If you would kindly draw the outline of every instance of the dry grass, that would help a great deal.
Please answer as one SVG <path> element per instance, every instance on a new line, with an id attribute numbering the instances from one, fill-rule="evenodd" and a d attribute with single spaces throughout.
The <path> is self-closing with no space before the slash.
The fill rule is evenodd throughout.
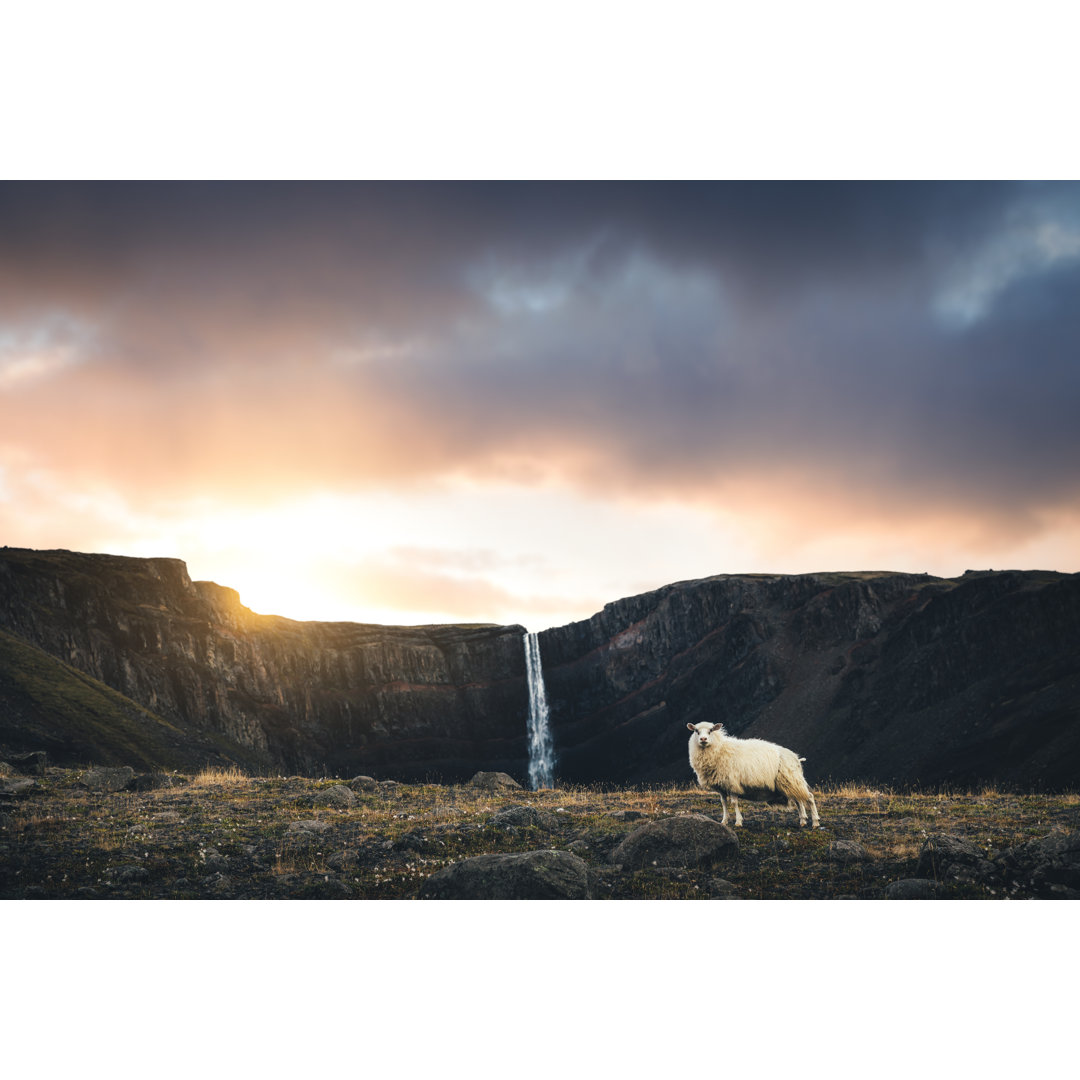
<path id="1" fill-rule="evenodd" d="M 247 783 L 252 779 L 241 770 L 235 767 L 223 768 L 212 767 L 204 769 L 191 778 L 189 786 L 193 788 L 210 788 L 242 785 Z"/>

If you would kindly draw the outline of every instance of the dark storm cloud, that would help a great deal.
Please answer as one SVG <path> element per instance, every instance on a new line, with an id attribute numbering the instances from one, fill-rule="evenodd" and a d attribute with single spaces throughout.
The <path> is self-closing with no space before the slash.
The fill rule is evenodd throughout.
<path id="1" fill-rule="evenodd" d="M 146 475 L 235 473 L 237 483 L 297 484 L 419 475 L 455 469 L 489 475 L 537 461 L 572 481 L 621 490 L 683 492 L 720 501 L 731 479 L 791 473 L 859 499 L 889 493 L 909 507 L 927 501 L 1004 514 L 1077 498 L 1080 190 L 1072 185 L 962 184 L 248 184 L 0 185 L 0 327 L 14 356 L 49 319 L 86 328 L 83 365 L 41 364 L 52 376 L 18 388 L 22 404 L 7 433 L 61 462 L 66 434 L 83 436 L 70 457 L 111 473 L 144 466 Z"/>

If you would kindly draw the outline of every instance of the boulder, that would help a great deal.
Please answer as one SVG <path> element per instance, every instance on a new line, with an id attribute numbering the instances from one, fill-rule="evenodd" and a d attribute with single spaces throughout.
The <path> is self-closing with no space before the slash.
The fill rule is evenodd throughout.
<path id="1" fill-rule="evenodd" d="M 505 772 L 489 772 L 479 771 L 468 782 L 468 786 L 474 787 L 487 791 L 495 791 L 516 789 L 521 790 L 521 785 Z"/>
<path id="2" fill-rule="evenodd" d="M 997 866 L 1008 879 L 1017 881 L 1033 889 L 1039 895 L 1047 898 L 1080 899 L 1080 831 L 1054 833 L 1047 836 L 1007 850 L 997 861 Z"/>
<path id="3" fill-rule="evenodd" d="M 323 835 L 330 830 L 331 826 L 328 822 L 306 820 L 293 822 L 286 831 L 284 841 L 288 847 L 304 849 L 322 843 Z"/>
<path id="4" fill-rule="evenodd" d="M 938 886 L 933 880 L 925 878 L 909 878 L 892 882 L 885 888 L 885 898 L 889 900 L 930 900 L 936 897 Z"/>
<path id="5" fill-rule="evenodd" d="M 6 799 L 10 799 L 27 794 L 37 786 L 37 781 L 30 778 L 11 778 L 13 779 L 0 780 L 0 797 Z"/>
<path id="6" fill-rule="evenodd" d="M 47 752 L 42 750 L 28 752 L 9 753 L 6 759 L 9 765 L 20 773 L 30 776 L 45 776 L 47 764 Z"/>
<path id="7" fill-rule="evenodd" d="M 126 789 L 134 782 L 135 772 L 130 766 L 120 767 L 96 767 L 83 774 L 79 781 L 81 785 L 92 791 L 105 792 L 118 792 Z"/>
<path id="8" fill-rule="evenodd" d="M 848 840 L 838 840 L 830 842 L 826 857 L 829 861 L 842 863 L 860 862 L 870 860 L 871 856 L 864 846 L 857 842 Z"/>
<path id="9" fill-rule="evenodd" d="M 343 809 L 348 809 L 356 804 L 356 796 L 350 788 L 340 783 L 315 792 L 311 799 L 312 805 Z"/>
<path id="10" fill-rule="evenodd" d="M 165 788 L 173 786 L 173 778 L 167 774 L 159 772 L 149 772 L 136 775 L 131 784 L 132 790 L 140 792 Z"/>
<path id="11" fill-rule="evenodd" d="M 419 898 L 445 900 L 579 900 L 593 898 L 587 864 L 568 851 L 540 850 L 514 854 L 490 854 L 467 859 L 450 865 L 430 876 L 421 887 Z"/>
<path id="12" fill-rule="evenodd" d="M 916 873 L 917 877 L 948 881 L 964 882 L 981 881 L 995 876 L 996 868 L 986 857 L 986 852 L 967 840 L 950 834 L 933 834 L 926 839 L 921 849 Z"/>
<path id="13" fill-rule="evenodd" d="M 557 827 L 558 822 L 553 814 L 533 807 L 521 805 L 515 805 L 496 812 L 492 820 L 493 824 L 502 827 L 525 827 L 532 826 L 551 830 Z"/>
<path id="14" fill-rule="evenodd" d="M 146 881 L 149 877 L 149 872 L 146 867 L 135 864 L 128 864 L 119 866 L 111 866 L 106 869 L 106 879 L 112 883 L 119 884 L 135 884 Z"/>
<path id="15" fill-rule="evenodd" d="M 651 866 L 666 867 L 690 867 L 703 865 L 734 856 L 738 850 L 738 838 L 731 828 L 701 814 L 684 814 L 649 822 L 633 830 L 616 848 L 611 856 L 611 861 L 629 869 Z"/>
<path id="16" fill-rule="evenodd" d="M 355 792 L 367 794 L 376 793 L 379 787 L 378 781 L 369 776 L 364 775 L 360 775 L 353 778 L 349 783 L 349 787 Z"/>
<path id="17" fill-rule="evenodd" d="M 713 878 L 708 881 L 708 889 L 711 899 L 724 900 L 737 899 L 737 887 L 731 882 L 725 879 L 719 878 Z"/>

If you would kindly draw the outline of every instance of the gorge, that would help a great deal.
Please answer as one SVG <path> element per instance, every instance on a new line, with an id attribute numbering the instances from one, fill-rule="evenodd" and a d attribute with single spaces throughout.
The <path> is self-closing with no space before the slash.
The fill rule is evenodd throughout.
<path id="1" fill-rule="evenodd" d="M 538 633 L 558 783 L 628 784 L 692 780 L 686 760 L 685 723 L 721 719 L 731 734 L 774 739 L 805 756 L 809 783 L 850 780 L 899 785 L 1009 785 L 1035 789 L 1074 788 L 1080 765 L 1080 575 L 1038 571 L 971 571 L 955 579 L 885 572 L 718 576 L 683 582 L 612 602 L 591 618 Z M 529 700 L 523 627 L 487 625 L 382 626 L 293 620 L 252 613 L 231 588 L 191 580 L 182 561 L 7 548 L 0 550 L 0 754 L 45 749 L 57 762 L 119 764 L 158 770 L 230 763 L 252 771 L 457 782 L 480 770 L 504 771 L 527 782 Z"/>

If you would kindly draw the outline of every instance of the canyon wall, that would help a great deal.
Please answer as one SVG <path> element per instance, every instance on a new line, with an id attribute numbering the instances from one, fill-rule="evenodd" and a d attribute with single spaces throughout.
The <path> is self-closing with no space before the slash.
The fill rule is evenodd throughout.
<path id="1" fill-rule="evenodd" d="M 725 575 L 677 584 L 610 604 L 591 619 L 541 632 L 540 641 L 561 783 L 689 782 L 686 723 L 721 720 L 732 734 L 778 740 L 807 757 L 807 778 L 902 784 L 1004 784 L 1030 788 L 1075 786 L 1080 770 L 1080 575 L 989 570 L 951 579 L 906 574 Z M 525 780 L 527 695 L 522 626 L 397 627 L 296 621 L 249 612 L 232 589 L 190 580 L 181 561 L 5 549 L 0 552 L 0 629 L 67 666 L 91 676 L 189 738 L 189 753 L 254 769 L 456 781 L 479 769 L 501 769 Z M 5 709 L 0 678 L 0 745 L 17 746 L 26 694 Z"/>

